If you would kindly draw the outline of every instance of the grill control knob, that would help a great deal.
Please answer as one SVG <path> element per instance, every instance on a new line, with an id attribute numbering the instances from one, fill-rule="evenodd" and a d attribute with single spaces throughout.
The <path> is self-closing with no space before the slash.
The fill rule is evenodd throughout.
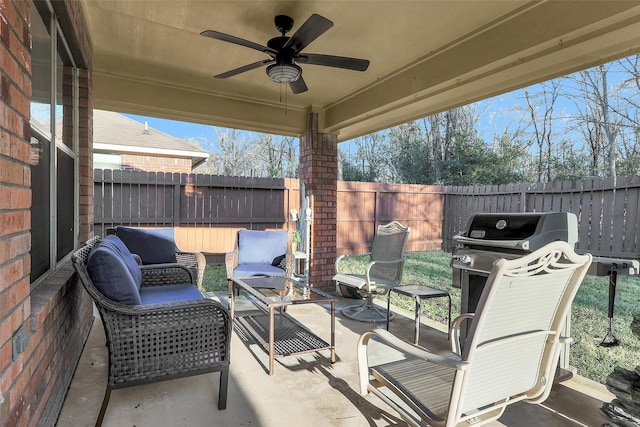
<path id="1" fill-rule="evenodd" d="M 467 255 L 462 255 L 454 257 L 455 260 L 464 265 L 469 265 L 472 263 L 472 259 L 471 256 Z"/>

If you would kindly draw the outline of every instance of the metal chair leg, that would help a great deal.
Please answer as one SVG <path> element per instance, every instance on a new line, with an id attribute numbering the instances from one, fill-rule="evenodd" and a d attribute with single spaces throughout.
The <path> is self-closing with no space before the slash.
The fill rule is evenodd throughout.
<path id="1" fill-rule="evenodd" d="M 103 420 L 110 398 L 111 388 L 107 385 L 104 396 L 101 408 L 95 425 L 96 427 L 100 427 L 102 424 Z"/>
<path id="2" fill-rule="evenodd" d="M 371 294 L 366 294 L 364 298 L 363 304 L 346 307 L 341 311 L 345 316 L 349 318 L 357 321 L 375 323 L 387 322 L 387 310 L 378 307 L 373 301 L 374 296 Z M 389 314 L 389 318 L 393 319 L 395 315 L 392 311 Z"/>
<path id="3" fill-rule="evenodd" d="M 227 401 L 227 393 L 228 385 L 229 369 L 227 368 L 220 371 L 219 391 L 218 406 L 218 410 L 222 410 L 226 409 Z"/>

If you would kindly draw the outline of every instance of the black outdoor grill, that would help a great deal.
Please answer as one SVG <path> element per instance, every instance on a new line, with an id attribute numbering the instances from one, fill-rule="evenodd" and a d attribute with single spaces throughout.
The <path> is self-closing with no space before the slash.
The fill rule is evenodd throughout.
<path id="1" fill-rule="evenodd" d="M 453 236 L 454 246 L 451 263 L 453 278 L 453 286 L 461 288 L 461 313 L 471 313 L 475 311 L 487 279 L 495 261 L 501 258 L 514 259 L 534 251 L 554 241 L 560 240 L 568 242 L 573 248 L 578 240 L 577 216 L 572 213 L 546 212 L 544 213 L 477 213 L 470 218 L 465 231 Z M 593 257 L 593 261 L 587 274 L 595 276 L 609 276 L 609 305 L 608 309 L 609 327 L 600 345 L 612 347 L 619 343 L 612 326 L 617 275 L 638 274 L 640 270 L 640 263 L 636 260 L 608 258 L 604 257 Z M 559 366 L 564 369 L 568 369 L 568 343 L 563 349 Z M 462 340 L 466 335 L 466 325 L 462 325 L 461 332 Z M 569 334 L 570 318 L 568 318 L 564 333 Z"/>
<path id="2" fill-rule="evenodd" d="M 461 288 L 462 292 L 461 313 L 474 312 L 489 274 L 495 261 L 502 258 L 513 259 L 523 256 L 557 240 L 566 241 L 573 247 L 577 241 L 577 217 L 571 213 L 549 212 L 545 213 L 478 213 L 472 216 L 468 222 L 466 230 L 454 236 L 453 240 L 455 245 L 451 262 L 453 277 L 453 286 Z"/>
<path id="3" fill-rule="evenodd" d="M 577 241 L 577 217 L 571 213 L 547 212 L 545 213 L 478 213 L 472 216 L 468 222 L 466 230 L 453 236 L 454 246 L 451 263 L 453 278 L 453 286 L 461 288 L 461 313 L 474 313 L 488 277 L 495 261 L 502 258 L 513 259 L 521 257 L 557 240 L 567 241 L 573 248 Z M 560 367 L 568 370 L 568 345 L 562 352 Z M 463 322 L 460 335 L 463 342 L 466 337 L 468 325 Z M 568 333 L 569 321 L 567 321 L 564 333 Z"/>

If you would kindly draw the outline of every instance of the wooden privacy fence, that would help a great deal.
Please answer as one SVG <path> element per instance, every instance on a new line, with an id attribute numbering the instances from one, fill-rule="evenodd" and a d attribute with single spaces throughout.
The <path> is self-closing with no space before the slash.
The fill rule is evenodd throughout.
<path id="1" fill-rule="evenodd" d="M 345 182 L 337 182 L 337 254 L 368 252 L 377 226 L 395 220 L 411 227 L 407 251 L 445 250 L 450 252 L 453 247 L 451 237 L 464 229 L 470 216 L 477 212 L 574 212 L 578 218 L 578 251 L 600 256 L 639 259 L 640 176 L 569 182 L 466 187 L 455 187 Z M 110 170 L 94 170 L 95 233 L 104 236 L 106 227 L 119 225 L 176 227 L 176 241 L 181 249 L 221 254 L 233 249 L 237 229 L 241 228 L 260 229 L 293 229 L 296 225 L 288 220 L 289 209 L 299 209 L 300 197 L 299 181 L 292 179 L 276 179 Z"/>
<path id="2" fill-rule="evenodd" d="M 224 253 L 233 250 L 237 230 L 241 228 L 260 229 L 288 229 L 288 211 L 299 206 L 299 195 L 298 180 L 232 177 L 173 173 L 109 170 L 94 170 L 94 186 L 95 234 L 105 235 L 105 228 L 120 225 L 155 227 L 175 227 L 177 245 L 183 250 L 213 253 Z"/>
<path id="3" fill-rule="evenodd" d="M 183 250 L 198 251 L 220 255 L 233 249 L 237 230 L 241 228 L 260 229 L 293 229 L 296 225 L 287 218 L 290 209 L 299 209 L 300 191 L 298 180 L 236 177 L 153 172 L 109 170 L 94 170 L 94 182 L 95 234 L 104 235 L 107 227 L 122 225 L 175 228 L 177 245 Z M 441 246 L 444 198 L 444 187 L 413 185 L 389 185 L 370 183 L 338 182 L 337 253 L 363 253 L 369 251 L 377 225 L 396 220 L 412 228 L 406 248 L 411 251 L 439 250 Z"/>
<path id="4" fill-rule="evenodd" d="M 596 256 L 636 259 L 640 258 L 640 243 L 638 239 L 640 202 L 640 176 L 585 180 L 585 181 L 472 187 L 447 187 L 445 215 L 443 250 L 450 252 L 453 246 L 451 236 L 465 229 L 466 223 L 472 214 L 478 212 L 573 212 L 578 218 L 578 238 L 577 251 L 583 253 L 588 252 Z"/>
<path id="5" fill-rule="evenodd" d="M 440 250 L 442 243 L 442 225 L 444 218 L 444 207 L 445 187 L 435 186 L 368 183 L 339 181 L 337 199 L 337 253 L 343 254 L 365 253 L 369 251 L 378 225 L 384 224 L 395 220 L 410 228 L 409 238 L 406 247 L 406 251 L 425 251 Z"/>

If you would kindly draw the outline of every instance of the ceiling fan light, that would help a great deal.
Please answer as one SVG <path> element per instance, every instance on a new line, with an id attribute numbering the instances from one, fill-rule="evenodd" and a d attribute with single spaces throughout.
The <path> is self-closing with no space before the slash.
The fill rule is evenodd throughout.
<path id="1" fill-rule="evenodd" d="M 300 67 L 295 64 L 273 64 L 267 67 L 266 72 L 270 79 L 276 83 L 285 84 L 291 83 L 297 81 L 300 77 L 302 70 Z"/>

